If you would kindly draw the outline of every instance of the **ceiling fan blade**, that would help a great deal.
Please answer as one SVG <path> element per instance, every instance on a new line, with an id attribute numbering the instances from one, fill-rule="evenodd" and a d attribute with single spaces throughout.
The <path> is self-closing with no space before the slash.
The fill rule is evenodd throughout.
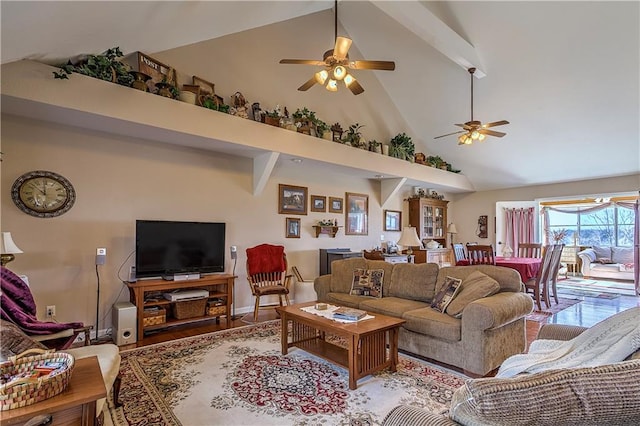
<path id="1" fill-rule="evenodd" d="M 502 137 L 506 135 L 506 133 L 500 132 L 495 131 L 486 129 L 481 129 L 480 128 L 479 133 L 492 136 L 498 137 Z"/>
<path id="2" fill-rule="evenodd" d="M 395 62 L 391 61 L 382 61 L 364 60 L 359 61 L 353 61 L 349 62 L 348 66 L 353 69 L 361 69 L 384 70 L 391 71 L 395 70 Z"/>
<path id="3" fill-rule="evenodd" d="M 470 130 L 472 127 L 465 123 L 466 124 L 463 124 L 457 123 L 453 125 L 464 128 L 466 130 Z"/>
<path id="4" fill-rule="evenodd" d="M 492 123 L 483 124 L 482 126 L 483 128 L 487 128 L 497 126 L 509 124 L 509 121 L 505 120 L 501 120 L 501 121 L 492 122 Z"/>
<path id="5" fill-rule="evenodd" d="M 301 91 L 305 91 L 312 87 L 317 82 L 314 76 L 297 89 L 297 90 Z"/>
<path id="6" fill-rule="evenodd" d="M 281 64 L 297 64 L 310 65 L 323 66 L 326 64 L 322 61 L 314 60 L 308 60 L 288 59 L 283 59 L 278 62 Z"/>
<path id="7" fill-rule="evenodd" d="M 357 80 L 353 80 L 349 85 L 348 87 L 354 95 L 358 95 L 364 92 L 364 90 Z"/>
<path id="8" fill-rule="evenodd" d="M 462 130 L 464 131 L 459 131 L 446 134 L 435 137 L 433 138 L 436 139 L 444 137 L 449 136 L 456 134 L 465 133 L 466 131 Z"/>
<path id="9" fill-rule="evenodd" d="M 348 38 L 339 36 L 340 37 L 336 37 L 336 41 L 335 46 L 333 51 L 333 55 L 335 59 L 339 61 L 344 59 L 347 57 L 348 51 L 352 43 L 352 40 Z"/>

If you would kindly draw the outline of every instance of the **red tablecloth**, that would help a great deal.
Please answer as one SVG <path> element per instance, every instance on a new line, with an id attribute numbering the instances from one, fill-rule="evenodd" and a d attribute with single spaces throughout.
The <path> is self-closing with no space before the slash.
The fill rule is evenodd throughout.
<path id="1" fill-rule="evenodd" d="M 540 267 L 542 259 L 538 258 L 521 258 L 511 257 L 513 258 L 496 257 L 496 266 L 508 267 L 517 270 L 519 273 L 523 282 L 525 282 L 535 277 Z M 466 266 L 469 264 L 467 259 L 457 261 L 456 266 Z"/>

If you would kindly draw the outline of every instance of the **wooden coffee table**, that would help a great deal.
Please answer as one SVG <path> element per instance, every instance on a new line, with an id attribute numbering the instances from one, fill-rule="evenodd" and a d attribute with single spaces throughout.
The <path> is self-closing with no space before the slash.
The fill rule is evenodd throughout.
<path id="1" fill-rule="evenodd" d="M 343 323 L 305 312 L 299 308 L 315 305 L 315 302 L 280 307 L 275 308 L 281 315 L 282 330 L 281 335 L 282 353 L 286 355 L 289 347 L 294 346 L 348 369 L 349 375 L 349 389 L 357 389 L 357 380 L 387 367 L 394 373 L 398 362 L 398 329 L 406 321 L 375 313 L 374 318 L 351 323 Z M 347 347 L 343 348 L 327 341 L 326 334 L 342 337 L 347 341 Z M 291 321 L 292 338 L 290 343 L 288 337 L 288 325 Z M 388 342 L 389 348 L 388 355 L 386 348 Z"/>

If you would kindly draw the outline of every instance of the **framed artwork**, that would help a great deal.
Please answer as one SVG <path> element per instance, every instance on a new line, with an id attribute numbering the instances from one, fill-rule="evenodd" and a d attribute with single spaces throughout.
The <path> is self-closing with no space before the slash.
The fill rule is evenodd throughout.
<path id="1" fill-rule="evenodd" d="M 345 222 L 346 224 L 345 235 L 368 235 L 368 194 L 348 193 L 345 193 Z"/>
<path id="2" fill-rule="evenodd" d="M 286 220 L 286 229 L 285 233 L 287 238 L 300 238 L 300 231 L 301 221 L 299 218 L 295 218 L 287 217 Z"/>
<path id="3" fill-rule="evenodd" d="M 388 210 L 384 210 L 384 231 L 401 231 L 401 218 L 402 212 L 400 211 Z"/>
<path id="4" fill-rule="evenodd" d="M 314 212 L 326 212 L 326 196 L 311 195 L 311 211 Z"/>
<path id="5" fill-rule="evenodd" d="M 333 197 L 329 197 L 329 204 L 328 209 L 330 213 L 343 213 L 343 199 L 341 198 Z"/>
<path id="6" fill-rule="evenodd" d="M 296 186 L 291 185 L 279 184 L 279 195 L 278 214 L 290 214 L 307 215 L 307 209 L 308 191 L 306 187 Z"/>

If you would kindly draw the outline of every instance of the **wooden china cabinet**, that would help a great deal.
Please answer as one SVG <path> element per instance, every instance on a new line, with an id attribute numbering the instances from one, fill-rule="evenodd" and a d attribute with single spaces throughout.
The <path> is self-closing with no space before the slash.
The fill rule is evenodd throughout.
<path id="1" fill-rule="evenodd" d="M 409 220 L 410 226 L 416 227 L 420 240 L 426 243 L 431 240 L 438 242 L 443 247 L 447 247 L 447 236 L 446 232 L 447 222 L 447 207 L 448 201 L 431 198 L 409 198 Z"/>

